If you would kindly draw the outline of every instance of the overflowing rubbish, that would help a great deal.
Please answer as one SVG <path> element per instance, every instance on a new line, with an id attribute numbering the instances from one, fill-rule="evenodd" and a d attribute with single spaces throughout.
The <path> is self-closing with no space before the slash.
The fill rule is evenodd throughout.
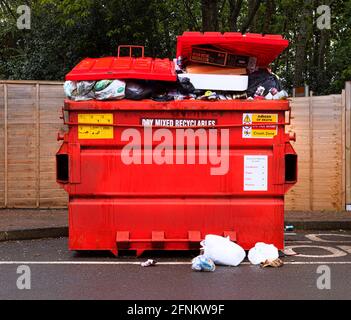
<path id="1" fill-rule="evenodd" d="M 94 90 L 100 92 L 98 91 L 102 91 L 104 90 L 111 84 L 113 80 L 100 80 L 102 81 L 97 81 L 94 87 Z"/>
<path id="2" fill-rule="evenodd" d="M 72 100 L 77 101 L 84 101 L 96 99 L 97 100 L 114 100 L 123 99 L 125 96 L 125 82 L 117 80 L 104 80 L 100 81 L 81 81 L 77 82 L 71 81 L 66 81 L 64 85 L 64 90 L 66 97 Z"/>
<path id="3" fill-rule="evenodd" d="M 154 266 L 158 263 L 154 260 L 150 259 L 149 259 L 145 262 L 141 263 L 142 268 L 143 267 L 147 267 Z"/>
<path id="4" fill-rule="evenodd" d="M 245 259 L 246 255 L 244 249 L 234 242 L 230 241 L 229 237 L 223 237 L 215 235 L 207 235 L 204 241 L 201 242 L 201 245 L 204 251 L 204 255 L 212 260 L 215 264 L 229 266 L 237 266 Z"/>
<path id="5" fill-rule="evenodd" d="M 98 100 L 116 100 L 123 99 L 125 96 L 125 91 L 126 83 L 122 81 L 116 80 L 114 80 L 102 90 L 98 91 L 95 91 L 95 98 Z"/>
<path id="6" fill-rule="evenodd" d="M 215 264 L 211 259 L 204 255 L 200 255 L 198 256 L 192 260 L 192 270 L 197 271 L 213 272 L 216 268 Z"/>
<path id="7" fill-rule="evenodd" d="M 280 100 L 288 98 L 288 93 L 284 90 L 283 90 L 281 82 L 278 77 L 267 69 L 260 69 L 250 74 L 249 75 L 249 81 L 247 91 L 247 96 L 256 99 L 276 100 Z"/>
<path id="8" fill-rule="evenodd" d="M 265 263 L 267 260 L 271 262 L 279 258 L 279 254 L 278 250 L 274 245 L 262 243 L 263 242 L 258 242 L 260 243 L 256 243 L 255 247 L 250 250 L 248 254 L 248 258 L 251 263 L 255 265 L 258 265 L 262 263 Z"/>
<path id="9" fill-rule="evenodd" d="M 243 75 L 244 71 L 248 73 L 248 70 L 241 68 L 228 68 L 208 66 L 204 67 L 198 64 L 189 66 L 186 71 L 178 70 L 178 82 L 152 81 L 133 79 L 124 81 L 120 80 L 80 81 L 66 81 L 64 85 L 64 91 L 67 98 L 75 101 L 100 100 L 119 100 L 123 99 L 134 100 L 140 100 L 151 99 L 155 101 L 162 102 L 177 100 L 208 100 L 213 101 L 236 100 L 282 100 L 288 98 L 288 93 L 283 89 L 280 81 L 277 76 L 265 69 L 260 69 L 248 75 Z"/>
<path id="10" fill-rule="evenodd" d="M 130 80 L 132 81 L 127 81 L 126 85 L 125 96 L 126 99 L 135 100 L 142 100 L 151 98 L 152 94 L 152 89 L 148 82 L 144 81 Z"/>
<path id="11" fill-rule="evenodd" d="M 257 58 L 251 57 L 234 55 L 229 53 L 207 48 L 194 48 L 190 61 L 181 57 L 174 59 L 174 71 L 177 77 L 177 81 L 155 81 L 144 79 L 140 76 L 136 79 L 114 80 L 108 79 L 97 81 L 66 81 L 64 85 L 65 94 L 67 98 L 75 101 L 98 100 L 118 100 L 125 99 L 138 101 L 148 99 L 160 102 L 165 102 L 177 100 L 203 100 L 214 101 L 237 100 L 280 100 L 288 98 L 288 93 L 284 90 L 278 77 L 266 68 L 260 68 L 256 67 Z M 202 52 L 204 56 L 198 55 Z"/>
<path id="12" fill-rule="evenodd" d="M 272 261 L 268 260 L 265 260 L 267 261 L 261 263 L 260 266 L 263 268 L 269 267 L 278 268 L 283 266 L 284 264 L 284 262 L 280 259 L 279 258 L 277 259 Z"/>
<path id="13" fill-rule="evenodd" d="M 288 93 L 283 89 L 280 79 L 268 67 L 284 49 L 289 43 L 280 37 L 271 37 L 267 36 L 248 38 L 244 35 L 227 36 L 227 35 L 204 35 L 193 33 L 178 37 L 177 46 L 177 56 L 174 60 L 145 57 L 143 48 L 141 58 L 135 58 L 131 55 L 134 47 L 130 45 L 130 56 L 121 58 L 119 49 L 117 57 L 108 57 L 101 59 L 86 58 L 66 76 L 67 81 L 65 85 L 65 92 L 68 99 L 79 101 L 95 99 L 100 100 L 118 100 L 122 99 L 137 100 L 151 99 L 155 101 L 164 102 L 176 100 L 203 100 L 218 101 L 243 99 L 244 100 L 279 100 L 288 98 Z M 101 79 L 99 82 L 85 81 L 89 79 Z M 210 90 L 213 94 L 207 95 Z"/>

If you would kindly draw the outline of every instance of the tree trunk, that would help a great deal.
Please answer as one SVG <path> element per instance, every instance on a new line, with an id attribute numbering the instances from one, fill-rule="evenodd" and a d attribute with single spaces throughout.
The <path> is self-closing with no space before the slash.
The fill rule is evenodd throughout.
<path id="1" fill-rule="evenodd" d="M 203 0 L 201 1 L 202 13 L 202 28 L 204 32 L 207 31 L 218 31 L 219 27 L 218 18 L 218 0 Z"/>
<path id="2" fill-rule="evenodd" d="M 229 0 L 229 6 L 230 10 L 229 21 L 230 30 L 234 32 L 238 31 L 238 27 L 237 25 L 238 19 L 242 6 L 243 0 Z"/>
<path id="3" fill-rule="evenodd" d="M 304 73 L 306 65 L 306 48 L 308 40 L 309 35 L 308 26 L 309 21 L 311 21 L 312 13 L 310 6 L 311 4 L 311 0 L 306 0 L 300 18 L 300 29 L 296 39 L 296 55 L 295 64 L 294 87 L 299 87 L 305 85 Z"/>
<path id="4" fill-rule="evenodd" d="M 252 23 L 261 4 L 262 0 L 249 0 L 248 7 L 249 5 L 249 9 L 248 16 L 241 29 L 241 32 L 244 33 L 249 29 Z"/>
<path id="5" fill-rule="evenodd" d="M 272 24 L 272 18 L 275 12 L 276 6 L 275 1 L 273 0 L 267 0 L 265 16 L 265 18 L 262 33 L 265 34 L 269 33 L 271 24 Z"/>
<path id="6" fill-rule="evenodd" d="M 199 27 L 195 16 L 192 10 L 188 0 L 183 0 L 183 4 L 185 8 L 186 12 L 188 16 L 187 22 L 188 20 L 189 29 L 192 31 L 196 30 L 197 32 L 199 29 Z"/>

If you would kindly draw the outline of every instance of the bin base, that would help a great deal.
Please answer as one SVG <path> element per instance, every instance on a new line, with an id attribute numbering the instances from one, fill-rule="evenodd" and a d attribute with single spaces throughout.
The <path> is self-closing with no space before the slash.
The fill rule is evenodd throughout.
<path id="1" fill-rule="evenodd" d="M 118 250 L 135 250 L 137 255 L 141 255 L 145 250 L 196 250 L 200 248 L 200 241 L 208 234 L 213 234 L 230 237 L 246 250 L 250 249 L 258 242 L 273 244 L 280 250 L 284 250 L 284 198 L 276 198 L 238 199 L 234 198 L 196 199 L 174 199 L 121 198 L 115 199 L 71 199 L 69 205 L 69 249 L 74 250 L 107 250 L 118 256 Z"/>

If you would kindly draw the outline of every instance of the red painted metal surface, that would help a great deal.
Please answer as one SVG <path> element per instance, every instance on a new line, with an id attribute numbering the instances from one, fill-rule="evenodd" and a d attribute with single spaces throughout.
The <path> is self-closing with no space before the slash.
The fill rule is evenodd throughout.
<path id="1" fill-rule="evenodd" d="M 138 79 L 149 80 L 170 81 L 175 82 L 177 79 L 174 63 L 168 59 L 157 59 L 144 57 L 144 47 L 126 46 L 120 46 L 118 49 L 118 57 L 108 57 L 95 59 L 87 58 L 83 60 L 66 75 L 66 80 L 77 81 L 89 80 L 120 79 Z M 142 48 L 142 57 L 138 58 L 132 57 L 132 48 Z M 125 57 L 120 56 L 120 51 L 122 47 L 126 47 L 130 49 L 129 56 Z"/>
<path id="2" fill-rule="evenodd" d="M 69 247 L 73 250 L 109 250 L 116 254 L 121 250 L 136 250 L 137 254 L 149 249 L 184 250 L 198 248 L 200 240 L 207 234 L 229 235 L 247 250 L 258 242 L 274 243 L 280 250 L 284 247 L 284 195 L 297 181 L 297 157 L 290 144 L 291 135 L 285 133 L 285 124 L 289 123 L 288 117 L 290 109 L 288 101 L 226 101 L 222 102 L 182 101 L 163 103 L 123 100 L 111 102 L 65 102 L 66 121 L 69 125 L 69 132 L 64 135 L 64 142 L 58 154 L 58 181 L 69 194 Z M 122 140 L 123 131 L 131 127 L 140 133 L 142 147 L 151 146 L 154 150 L 160 142 L 147 140 L 141 119 L 158 119 L 209 120 L 214 121 L 210 127 L 202 126 L 206 133 L 211 129 L 228 129 L 229 163 L 227 174 L 221 175 L 210 175 L 212 164 L 175 164 L 134 164 L 126 165 L 121 158 L 122 150 L 128 142 Z M 113 114 L 113 139 L 79 139 L 78 121 L 81 114 Z M 276 115 L 278 131 L 275 137 L 267 139 L 243 139 L 243 117 L 247 114 Z M 263 191 L 245 191 L 245 159 L 249 156 L 267 156 L 267 189 Z M 155 126 L 154 130 L 163 127 L 169 129 L 176 137 L 176 127 Z M 176 143 L 173 139 L 168 146 L 176 151 Z M 66 157 L 68 162 L 67 174 L 63 171 Z M 145 156 L 149 151 L 142 149 L 141 155 Z"/>
<path id="3" fill-rule="evenodd" d="M 127 58 L 107 57 L 98 59 L 86 58 L 81 62 L 66 76 L 66 80 L 77 81 L 89 80 L 96 81 L 94 80 L 115 79 L 138 79 L 151 80 L 176 81 L 177 77 L 175 73 L 174 63 L 168 59 L 138 58 Z"/>
<path id="4" fill-rule="evenodd" d="M 212 45 L 229 52 L 239 55 L 257 57 L 257 65 L 260 67 L 266 67 L 276 59 L 289 45 L 289 41 L 284 39 L 281 35 L 270 35 L 252 34 L 248 33 L 244 35 L 240 33 L 231 32 L 222 34 L 217 32 L 208 32 L 204 33 L 196 32 L 185 32 L 182 36 L 178 36 L 177 41 L 177 57 L 181 56 L 184 58 L 189 58 L 192 46 L 207 45 Z"/>

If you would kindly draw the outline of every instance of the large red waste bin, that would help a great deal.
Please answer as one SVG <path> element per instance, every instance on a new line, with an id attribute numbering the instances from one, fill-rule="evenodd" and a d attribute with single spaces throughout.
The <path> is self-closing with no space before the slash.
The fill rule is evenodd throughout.
<path id="1" fill-rule="evenodd" d="M 284 195 L 297 181 L 297 156 L 289 142 L 294 136 L 285 132 L 285 126 L 290 123 L 290 110 L 289 101 L 185 101 L 157 102 L 149 100 L 91 101 L 77 102 L 66 100 L 64 109 L 69 131 L 60 137 L 64 141 L 57 155 L 57 180 L 69 194 L 69 248 L 73 250 L 109 250 L 117 255 L 119 250 L 135 250 L 138 255 L 147 250 L 186 250 L 199 248 L 199 242 L 207 234 L 228 235 L 246 250 L 250 249 L 258 242 L 272 243 L 281 250 L 284 246 Z M 262 57 L 261 63 L 266 65 L 276 58 L 288 43 L 279 36 L 253 36 L 188 33 L 178 39 L 178 55 L 184 54 L 189 44 L 221 40 L 222 44 L 233 45 Z M 106 72 L 117 78 L 122 69 L 116 67 L 121 61 L 112 57 L 104 60 L 86 61 L 68 75 L 68 79 L 81 80 L 106 78 Z M 144 62 L 133 58 L 124 70 L 124 77 L 134 77 L 138 70 L 135 66 L 137 61 L 144 63 L 144 75 L 152 73 L 151 78 L 156 80 L 158 75 L 169 81 L 174 79 L 173 69 L 168 60 L 155 60 L 144 58 Z M 134 142 L 140 142 L 139 148 L 125 149 Z M 125 160 L 126 155 L 135 161 L 131 163 Z M 183 142 L 183 147 L 179 148 L 179 142 Z M 187 149 L 194 142 L 194 147 Z"/>

